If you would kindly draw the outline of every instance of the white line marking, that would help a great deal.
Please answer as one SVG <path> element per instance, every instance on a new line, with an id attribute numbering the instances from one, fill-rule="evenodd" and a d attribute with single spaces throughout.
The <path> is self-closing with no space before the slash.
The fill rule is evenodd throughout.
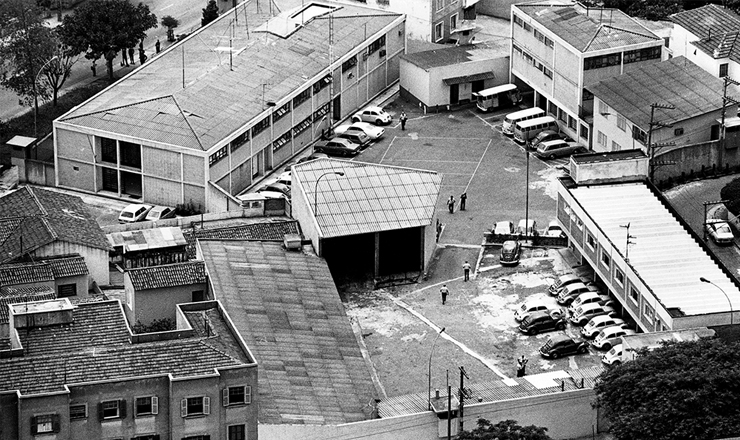
<path id="1" fill-rule="evenodd" d="M 478 170 L 482 161 L 492 142 L 492 138 L 486 147 L 486 148 L 480 158 L 476 167 L 465 188 L 466 193 L 468 189 L 471 182 Z"/>
<path id="2" fill-rule="evenodd" d="M 392 146 L 394 142 L 397 138 L 397 136 L 394 136 L 394 137 L 389 144 L 388 147 L 381 158 L 379 162 L 381 165 L 386 156 L 388 152 Z"/>
<path id="3" fill-rule="evenodd" d="M 443 163 L 455 163 L 470 164 L 479 163 L 476 161 L 460 161 L 438 160 L 434 160 L 412 159 L 393 159 L 394 162 L 420 162 Z"/>
<path id="4" fill-rule="evenodd" d="M 168 5 L 161 8 L 160 7 L 160 11 L 166 10 L 167 9 L 173 6 L 173 4 L 170 4 Z"/>
<path id="5" fill-rule="evenodd" d="M 494 125 L 490 123 L 480 116 L 477 112 L 470 110 L 468 111 L 480 120 L 485 124 L 489 126 L 489 127 L 493 129 L 494 127 Z"/>

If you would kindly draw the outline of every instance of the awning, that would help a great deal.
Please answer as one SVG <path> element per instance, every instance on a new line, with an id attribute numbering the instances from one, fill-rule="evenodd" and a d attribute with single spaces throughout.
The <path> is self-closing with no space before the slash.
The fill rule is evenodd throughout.
<path id="1" fill-rule="evenodd" d="M 482 80 L 491 79 L 495 78 L 494 72 L 484 72 L 482 73 L 458 77 L 443 79 L 443 81 L 447 86 L 451 85 L 465 83 Z"/>

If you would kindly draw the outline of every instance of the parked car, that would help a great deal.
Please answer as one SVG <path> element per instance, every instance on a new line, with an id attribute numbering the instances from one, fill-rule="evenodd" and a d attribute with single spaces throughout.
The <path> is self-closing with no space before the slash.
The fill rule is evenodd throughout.
<path id="1" fill-rule="evenodd" d="M 521 219 L 518 224 L 516 231 L 517 234 L 527 235 L 528 236 L 537 235 L 537 225 L 535 220 L 531 219 L 527 220 Z"/>
<path id="2" fill-rule="evenodd" d="M 705 227 L 708 234 L 717 245 L 730 244 L 734 243 L 734 236 L 730 227 L 726 221 L 718 219 L 708 219 Z"/>
<path id="3" fill-rule="evenodd" d="M 565 287 L 572 284 L 576 283 L 580 283 L 585 284 L 581 278 L 581 277 L 573 273 L 569 273 L 560 276 L 548 289 L 548 293 L 553 296 L 557 296 L 559 292 Z"/>
<path id="4" fill-rule="evenodd" d="M 588 352 L 588 344 L 584 341 L 580 339 L 572 339 L 568 336 L 559 334 L 551 337 L 539 350 L 541 355 L 546 358 L 556 359 L 563 356 L 573 354 L 583 354 Z"/>
<path id="5" fill-rule="evenodd" d="M 365 134 L 361 132 L 349 131 L 350 132 L 345 132 L 337 135 L 337 137 L 347 139 L 354 143 L 358 144 L 361 148 L 365 148 L 369 145 L 371 141 L 370 137 Z"/>
<path id="6" fill-rule="evenodd" d="M 549 222 L 548 226 L 543 235 L 549 237 L 564 237 L 566 236 L 564 232 L 555 219 Z"/>
<path id="7" fill-rule="evenodd" d="M 329 158 L 328 154 L 318 152 L 314 152 L 310 155 L 302 158 L 297 161 L 297 164 L 303 163 L 309 161 L 321 158 Z"/>
<path id="8" fill-rule="evenodd" d="M 118 219 L 119 223 L 131 223 L 141 221 L 143 221 L 150 210 L 152 209 L 152 205 L 140 204 L 130 204 L 123 209 L 119 215 Z"/>
<path id="9" fill-rule="evenodd" d="M 519 329 L 522 333 L 530 335 L 535 335 L 543 332 L 557 330 L 564 330 L 566 326 L 566 318 L 560 314 L 551 314 L 546 311 L 538 311 L 532 313 L 521 321 Z"/>
<path id="10" fill-rule="evenodd" d="M 557 140 L 553 140 L 541 142 L 539 143 L 535 152 L 535 156 L 544 159 L 554 159 L 558 157 L 569 156 L 573 154 L 581 153 L 586 151 L 586 148 L 574 142 L 570 142 L 561 139 Z"/>
<path id="11" fill-rule="evenodd" d="M 336 137 L 328 140 L 319 140 L 314 146 L 314 152 L 319 152 L 332 155 L 349 156 L 358 154 L 361 149 L 359 145 L 352 142 L 347 139 L 339 138 Z"/>
<path id="12" fill-rule="evenodd" d="M 610 350 L 613 346 L 621 344 L 621 336 L 634 335 L 636 331 L 619 326 L 613 326 L 602 329 L 593 341 L 592 345 L 597 349 Z"/>
<path id="13" fill-rule="evenodd" d="M 562 317 L 565 315 L 563 310 L 558 308 L 551 309 L 545 301 L 535 299 L 526 301 L 515 309 L 514 317 L 517 322 L 520 322 L 533 313 L 538 312 L 545 312 L 555 317 Z"/>
<path id="14" fill-rule="evenodd" d="M 592 303 L 579 306 L 570 318 L 571 323 L 581 326 L 587 324 L 593 317 L 601 315 L 608 315 L 614 317 L 618 316 L 616 312 L 612 307 L 604 305 L 604 306 L 597 303 Z"/>
<path id="15" fill-rule="evenodd" d="M 154 206 L 147 214 L 145 218 L 146 221 L 156 221 L 165 219 L 174 218 L 175 216 L 175 210 L 172 208 L 164 206 Z"/>
<path id="16" fill-rule="evenodd" d="M 530 142 L 528 147 L 531 149 L 536 150 L 540 143 L 545 141 L 565 139 L 565 134 L 560 133 L 554 130 L 545 130 L 537 134 Z"/>
<path id="17" fill-rule="evenodd" d="M 573 300 L 568 309 L 570 313 L 573 313 L 575 309 L 582 305 L 592 303 L 597 303 L 601 305 L 607 305 L 613 308 L 614 302 L 608 295 L 604 295 L 597 291 L 589 291 L 580 294 Z"/>
<path id="18" fill-rule="evenodd" d="M 366 122 L 356 122 L 350 125 L 342 125 L 334 129 L 335 134 L 340 135 L 344 133 L 354 132 L 363 133 L 368 136 L 372 140 L 377 140 L 383 137 L 385 132 L 384 128 L 379 127 Z"/>
<path id="19" fill-rule="evenodd" d="M 273 192 L 280 193 L 286 196 L 286 197 L 290 197 L 291 192 L 290 187 L 284 184 L 275 182 L 262 186 L 257 192 Z"/>
<path id="20" fill-rule="evenodd" d="M 515 265 L 519 263 L 521 255 L 521 244 L 517 241 L 513 240 L 509 240 L 504 242 L 501 249 L 500 258 L 500 264 L 505 265 Z"/>
<path id="21" fill-rule="evenodd" d="M 582 283 L 574 283 L 564 287 L 558 293 L 557 299 L 558 304 L 565 305 L 570 305 L 577 297 L 583 293 L 590 292 L 600 292 L 597 286 L 591 285 L 587 285 L 581 282 Z"/>
<path id="22" fill-rule="evenodd" d="M 496 223 L 492 229 L 493 230 L 493 234 L 498 235 L 513 235 L 515 230 L 513 222 L 509 221 L 500 221 Z"/>
<path id="23" fill-rule="evenodd" d="M 377 125 L 390 124 L 392 120 L 391 116 L 381 108 L 376 106 L 370 106 L 354 114 L 351 118 L 353 122 L 368 122 L 373 123 Z"/>
<path id="24" fill-rule="evenodd" d="M 292 183 L 292 172 L 290 171 L 286 171 L 282 173 L 281 173 L 277 179 L 277 183 L 280 183 L 290 187 Z"/>
<path id="25" fill-rule="evenodd" d="M 613 317 L 606 315 L 600 315 L 591 319 L 581 330 L 582 336 L 589 339 L 594 337 L 603 329 L 608 327 L 617 326 L 627 327 L 625 321 L 620 318 Z"/>
<path id="26" fill-rule="evenodd" d="M 618 365 L 622 363 L 623 345 L 621 344 L 617 344 L 612 347 L 609 351 L 602 356 L 602 362 L 608 365 Z"/>

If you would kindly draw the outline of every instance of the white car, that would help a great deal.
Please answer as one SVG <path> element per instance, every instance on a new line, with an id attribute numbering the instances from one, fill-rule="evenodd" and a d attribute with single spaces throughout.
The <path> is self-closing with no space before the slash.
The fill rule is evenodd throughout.
<path id="1" fill-rule="evenodd" d="M 140 204 L 130 204 L 123 209 L 120 214 L 118 219 L 119 223 L 131 223 L 140 221 L 144 220 L 146 216 L 152 208 L 152 205 Z"/>
<path id="2" fill-rule="evenodd" d="M 378 125 L 386 124 L 390 124 L 392 117 L 386 112 L 382 108 L 375 106 L 370 106 L 356 113 L 352 117 L 352 122 L 369 122 Z"/>
<path id="3" fill-rule="evenodd" d="M 340 135 L 344 133 L 363 133 L 368 136 L 371 140 L 375 140 L 379 139 L 384 136 L 385 131 L 384 128 L 379 127 L 366 122 L 356 122 L 350 125 L 342 125 L 334 129 L 335 135 Z"/>
<path id="4" fill-rule="evenodd" d="M 726 221 L 718 219 L 708 219 L 705 227 L 707 232 L 714 242 L 719 245 L 722 244 L 730 244 L 734 242 L 734 236 L 730 227 Z"/>
<path id="5" fill-rule="evenodd" d="M 538 312 L 544 312 L 550 315 L 555 319 L 559 319 L 564 316 L 564 312 L 562 309 L 556 308 L 551 309 L 543 300 L 535 300 L 526 301 L 515 309 L 514 317 L 517 322 L 520 322 L 525 319 L 533 313 Z"/>
<path id="6" fill-rule="evenodd" d="M 623 347 L 622 344 L 617 344 L 610 349 L 607 353 L 602 356 L 602 362 L 608 365 L 617 365 L 621 364 L 622 360 Z"/>
<path id="7" fill-rule="evenodd" d="M 154 206 L 148 213 L 145 218 L 146 221 L 157 221 L 176 217 L 175 216 L 175 210 L 169 207 L 163 206 Z"/>
<path id="8" fill-rule="evenodd" d="M 513 222 L 509 221 L 499 221 L 494 225 L 493 230 L 493 234 L 498 235 L 514 235 L 514 226 Z"/>
<path id="9" fill-rule="evenodd" d="M 608 315 L 602 315 L 593 317 L 581 330 L 582 336 L 589 339 L 595 337 L 602 329 L 613 326 L 621 326 L 626 328 L 627 325 L 624 320 L 616 317 L 612 317 Z"/>
<path id="10" fill-rule="evenodd" d="M 565 237 L 565 233 L 559 225 L 556 220 L 551 220 L 548 226 L 544 233 L 544 236 L 551 237 Z"/>

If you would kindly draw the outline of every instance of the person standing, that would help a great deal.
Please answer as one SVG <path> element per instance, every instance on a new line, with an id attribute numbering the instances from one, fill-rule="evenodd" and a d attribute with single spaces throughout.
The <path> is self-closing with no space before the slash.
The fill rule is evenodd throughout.
<path id="1" fill-rule="evenodd" d="M 449 290 L 446 285 L 447 284 L 442 284 L 444 285 L 440 288 L 440 292 L 442 297 L 442 305 L 445 305 L 446 303 L 447 297 L 449 294 Z"/>
<path id="2" fill-rule="evenodd" d="M 436 241 L 438 244 L 442 229 L 442 223 L 437 218 L 436 225 Z"/>
<path id="3" fill-rule="evenodd" d="M 401 127 L 404 132 L 405 130 L 406 123 L 408 119 L 408 118 L 405 112 L 403 111 L 402 111 L 399 120 L 400 118 Z"/>
<path id="4" fill-rule="evenodd" d="M 523 354 L 517 361 L 517 377 L 524 377 L 526 373 L 526 366 L 528 362 L 528 358 L 527 360 Z"/>
<path id="5" fill-rule="evenodd" d="M 129 49 L 128 47 L 128 52 L 130 63 L 131 65 L 135 65 L 134 55 L 135 53 L 134 47 L 130 47 Z"/>
<path id="6" fill-rule="evenodd" d="M 121 52 L 122 60 L 120 65 L 122 67 L 126 66 L 127 68 L 129 65 L 127 58 L 126 49 L 122 49 Z"/>
<path id="7" fill-rule="evenodd" d="M 158 38 L 155 44 L 156 55 L 160 53 L 161 45 L 160 41 Z"/>
<path id="8" fill-rule="evenodd" d="M 460 210 L 463 211 L 466 209 L 466 204 L 467 196 L 466 192 L 463 192 L 460 196 Z"/>
<path id="9" fill-rule="evenodd" d="M 465 262 L 462 267 L 463 267 L 464 273 L 464 280 L 465 282 L 469 281 L 469 277 L 471 268 L 471 265 L 467 262 L 469 261 L 465 261 Z"/>
<path id="10" fill-rule="evenodd" d="M 93 77 L 96 77 L 96 60 L 93 60 L 92 62 L 91 69 Z"/>
<path id="11" fill-rule="evenodd" d="M 145 53 L 144 49 L 139 48 L 139 55 L 140 63 L 142 66 L 147 59 L 148 58 Z"/>
<path id="12" fill-rule="evenodd" d="M 455 201 L 454 196 L 451 195 L 448 200 L 447 203 L 449 211 L 450 214 L 454 213 L 454 209 Z"/>

